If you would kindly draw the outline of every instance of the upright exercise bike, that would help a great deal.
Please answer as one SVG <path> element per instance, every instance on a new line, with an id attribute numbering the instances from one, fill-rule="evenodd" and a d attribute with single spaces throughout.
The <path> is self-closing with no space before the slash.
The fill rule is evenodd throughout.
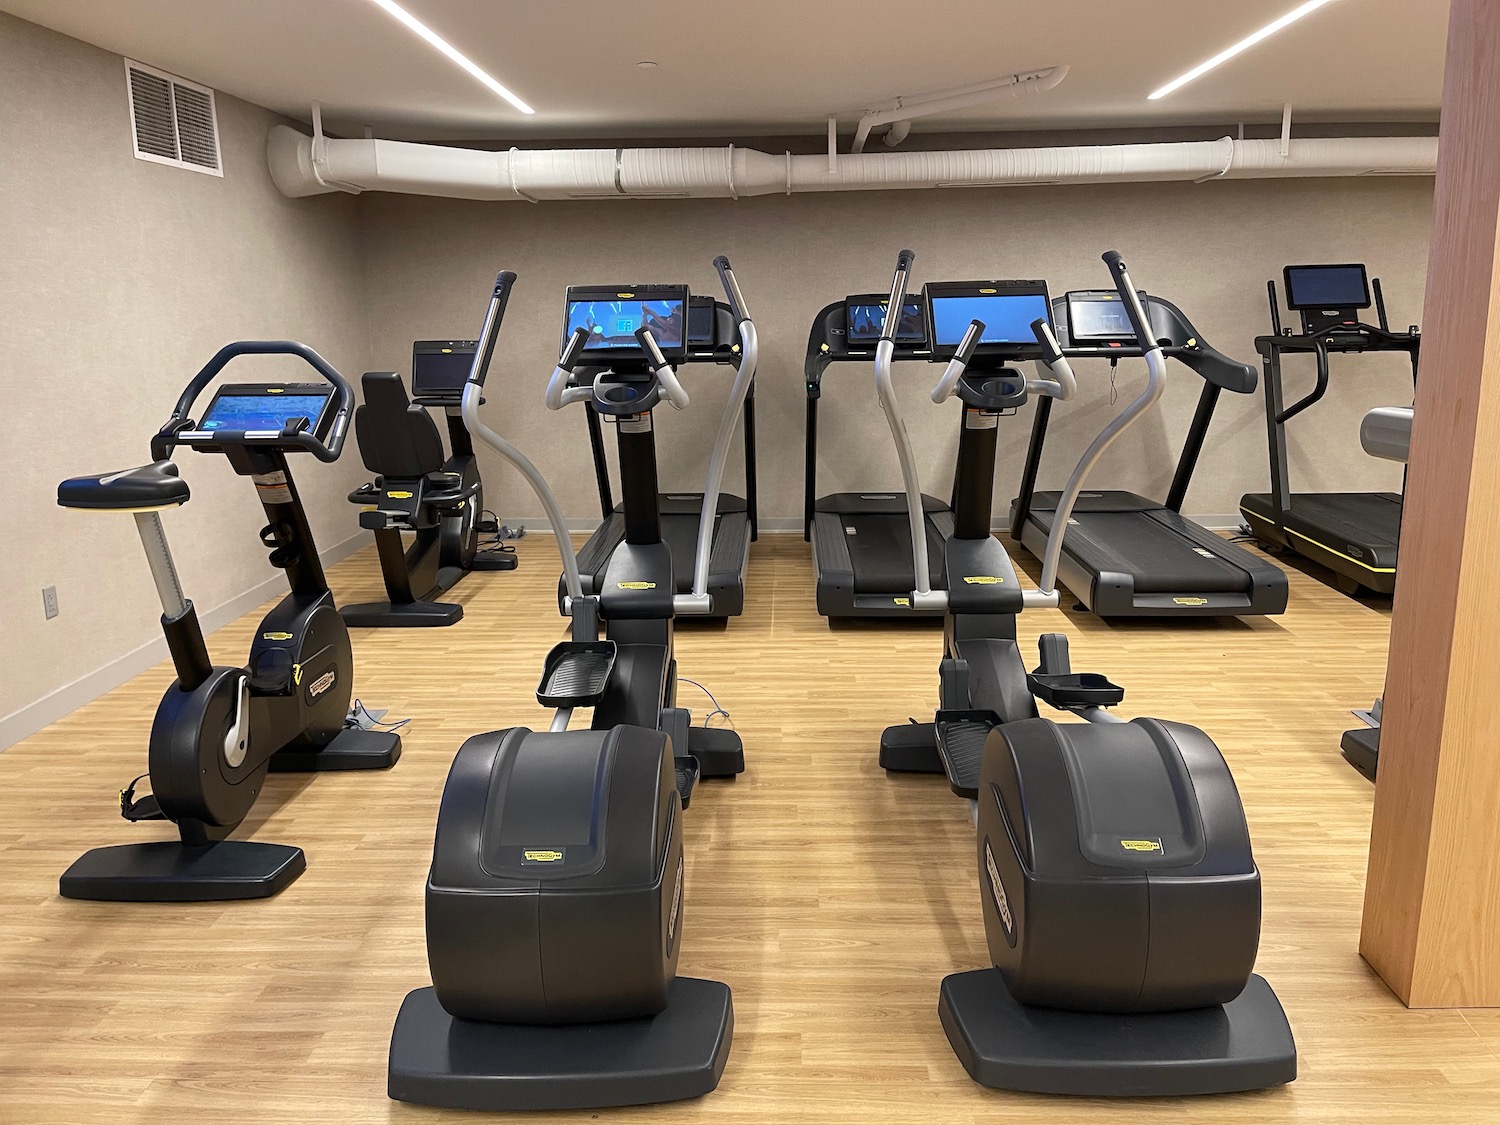
<path id="1" fill-rule="evenodd" d="M 929 588 L 925 536 L 913 534 L 913 608 L 938 608 L 946 620 L 935 722 L 889 728 L 882 739 L 881 762 L 887 769 L 943 772 L 954 791 L 976 801 L 978 874 L 992 968 L 950 975 L 942 984 L 939 1014 L 950 1043 L 973 1079 L 994 1088 L 1101 1096 L 1190 1094 L 1256 1089 L 1290 1082 L 1296 1075 L 1296 1046 L 1271 986 L 1253 973 L 1260 923 L 1260 884 L 1242 808 L 1226 763 L 1209 737 L 1194 727 L 1142 718 L 1123 723 L 1106 709 L 1123 700 L 1123 690 L 1101 675 L 1072 672 L 1064 635 L 1043 635 L 1039 668 L 1028 675 L 1017 650 L 1016 616 L 1025 606 L 1057 607 L 1057 567 L 1069 517 L 1091 469 L 1117 436 L 1152 407 L 1162 393 L 1166 362 L 1122 259 L 1114 251 L 1104 255 L 1148 365 L 1148 387 L 1089 445 L 1061 495 L 1044 556 L 1040 591 L 1022 591 L 1007 553 L 990 533 L 996 437 L 1000 420 L 1035 392 L 1068 399 L 1077 385 L 1049 324 L 1050 306 L 1044 282 L 929 283 L 924 290 L 934 359 L 950 361 L 931 398 L 962 401 L 954 532 L 946 550 L 946 590 Z M 890 374 L 894 345 L 888 328 L 875 353 L 877 391 L 897 446 L 914 530 L 922 517 L 920 481 Z M 902 308 L 913 256 L 905 250 L 898 261 L 888 308 Z M 1038 716 L 1036 699 L 1088 721 L 1063 725 Z M 1031 358 L 1050 368 L 1050 378 L 1028 379 L 1009 364 Z"/>
<path id="2" fill-rule="evenodd" d="M 363 403 L 355 412 L 355 433 L 363 464 L 376 478 L 348 495 L 351 502 L 361 505 L 360 526 L 373 531 L 388 600 L 345 606 L 339 612 L 351 627 L 442 627 L 462 619 L 463 606 L 438 600 L 472 571 L 512 570 L 518 564 L 514 553 L 479 549 L 485 498 L 471 436 L 461 416 L 461 394 L 476 356 L 474 340 L 417 341 L 413 346 L 411 399 L 397 372 L 367 372 L 362 376 Z M 444 459 L 442 441 L 428 408 L 444 410 L 451 454 Z M 412 536 L 408 547 L 402 535 Z"/>
<path id="3" fill-rule="evenodd" d="M 60 894 L 72 898 L 129 901 L 195 901 L 261 898 L 277 894 L 306 868 L 303 851 L 294 846 L 226 839 L 249 813 L 268 771 L 378 770 L 395 764 L 401 749 L 397 734 L 356 728 L 348 719 L 354 665 L 348 633 L 333 602 L 286 454 L 304 451 L 327 463 L 339 458 L 355 399 L 349 382 L 310 347 L 288 341 L 248 341 L 227 345 L 193 378 L 151 446 L 152 465 L 64 481 L 58 488 L 58 504 L 75 509 L 133 513 L 163 608 L 162 626 L 177 676 L 158 706 L 149 741 L 148 762 L 151 795 L 136 799 L 134 781 L 121 794 L 121 813 L 129 821 L 166 820 L 176 825 L 180 839 L 91 849 L 60 878 Z M 245 667 L 212 666 L 195 609 L 183 594 L 158 513 L 188 502 L 190 489 L 169 457 L 179 445 L 226 456 L 235 472 L 252 480 L 269 522 L 259 535 L 272 564 L 285 572 L 291 591 L 261 620 Z M 232 359 L 247 355 L 299 356 L 323 379 L 320 383 L 220 385 L 199 422 L 191 417 L 194 402 Z"/>
<path id="4" fill-rule="evenodd" d="M 715 262 L 740 332 L 742 356 L 711 456 L 690 592 L 677 595 L 670 550 L 660 532 L 652 411 L 662 400 L 681 410 L 689 402 L 672 366 L 686 357 L 686 286 L 575 287 L 567 292 L 569 336 L 545 394 L 549 408 L 583 401 L 616 423 L 627 535 L 605 566 L 600 593 L 585 593 L 569 531 L 555 495 L 530 459 L 477 418 L 484 367 L 477 361 L 463 397 L 464 421 L 528 480 L 548 515 L 563 561 L 572 636 L 549 653 L 536 697 L 556 714 L 545 733 L 519 727 L 473 736 L 458 751 L 445 786 L 426 891 L 428 959 L 433 985 L 408 994 L 395 1021 L 389 1056 L 388 1093 L 395 1100 L 473 1110 L 571 1109 L 642 1104 L 697 1097 L 715 1089 L 727 1060 L 733 1022 L 731 991 L 720 982 L 678 976 L 684 891 L 682 813 L 698 776 L 732 776 L 744 770 L 742 745 L 733 731 L 692 727 L 688 712 L 675 706 L 674 616 L 716 613 L 708 586 L 713 524 L 730 444 L 756 367 L 758 339 L 728 259 Z M 515 274 L 498 277 L 481 335 L 480 355 L 492 349 Z M 592 730 L 567 729 L 577 708 L 593 708 Z"/>

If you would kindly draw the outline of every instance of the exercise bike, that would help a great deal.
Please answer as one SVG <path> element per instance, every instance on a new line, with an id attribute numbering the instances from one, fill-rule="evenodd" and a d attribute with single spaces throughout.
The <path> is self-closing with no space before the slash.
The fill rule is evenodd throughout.
<path id="1" fill-rule="evenodd" d="M 440 627 L 454 624 L 463 617 L 463 606 L 438 600 L 472 571 L 514 570 L 518 562 L 512 552 L 480 548 L 485 496 L 471 437 L 461 418 L 460 397 L 475 357 L 474 340 L 417 341 L 413 346 L 411 399 L 397 372 L 366 372 L 362 377 L 363 404 L 354 412 L 355 433 L 363 464 L 376 478 L 349 494 L 348 500 L 361 506 L 360 526 L 373 531 L 388 601 L 343 606 L 340 611 L 347 625 L 354 627 Z M 445 415 L 451 453 L 445 461 L 441 437 L 427 408 L 441 408 Z M 404 533 L 413 538 L 406 547 Z"/>
<path id="2" fill-rule="evenodd" d="M 1271 986 L 1253 972 L 1261 920 L 1260 884 L 1242 806 L 1226 763 L 1209 737 L 1194 727 L 1144 718 L 1123 722 L 1107 710 L 1123 700 L 1124 690 L 1101 675 L 1072 671 L 1065 635 L 1043 635 L 1038 668 L 1028 674 L 1017 647 L 1016 616 L 1026 606 L 1058 607 L 1056 579 L 1065 528 L 1088 475 L 1108 446 L 1162 394 L 1166 360 L 1119 254 L 1104 256 L 1149 368 L 1147 389 L 1099 434 L 1073 470 L 1048 537 L 1039 591 L 1022 591 L 1007 553 L 990 532 L 998 423 L 1034 393 L 1070 399 L 1077 383 L 1053 331 L 1045 282 L 929 283 L 924 289 L 933 359 L 949 362 L 931 397 L 962 401 L 954 534 L 947 544 L 945 590 L 930 589 L 925 535 L 912 536 L 916 582 L 909 604 L 944 612 L 944 654 L 939 667 L 940 702 L 933 723 L 891 727 L 882 736 L 880 761 L 886 769 L 941 772 L 955 792 L 976 802 L 977 855 L 982 907 L 992 968 L 949 975 L 942 984 L 938 1013 L 951 1045 L 971 1077 L 985 1086 L 1022 1091 L 1101 1096 L 1192 1094 L 1260 1089 L 1295 1079 L 1296 1045 Z M 914 532 L 920 532 L 921 486 L 891 375 L 894 344 L 887 330 L 875 352 L 876 388 L 897 446 Z M 913 255 L 901 252 L 888 307 L 902 308 Z M 1087 721 L 1063 725 L 1039 716 L 1036 700 Z M 1048 373 L 1029 380 L 1011 363 L 1039 362 Z"/>
<path id="3" fill-rule="evenodd" d="M 136 799 L 135 780 L 121 794 L 121 813 L 129 821 L 164 820 L 175 824 L 180 840 L 122 845 L 89 850 L 60 877 L 63 897 L 98 900 L 187 902 L 271 897 L 305 870 L 305 854 L 295 846 L 226 839 L 247 816 L 269 771 L 387 769 L 400 757 L 399 735 L 349 725 L 354 662 L 347 631 L 333 602 L 286 454 L 304 451 L 327 463 L 339 458 L 355 399 L 348 381 L 310 347 L 289 341 L 247 341 L 227 345 L 193 378 L 151 446 L 152 465 L 64 481 L 58 488 L 58 504 L 73 509 L 133 513 L 162 605 L 162 627 L 177 676 L 158 706 L 148 744 L 149 795 Z M 189 501 L 190 489 L 169 457 L 179 445 L 226 456 L 235 472 L 252 480 L 269 522 L 260 535 L 272 565 L 284 571 L 291 591 L 261 620 L 245 667 L 212 666 L 194 605 L 184 597 L 159 514 Z M 195 401 L 232 359 L 250 354 L 299 356 L 324 380 L 318 383 L 220 385 L 198 422 L 190 416 Z"/>
<path id="4" fill-rule="evenodd" d="M 388 1094 L 401 1102 L 489 1111 L 592 1108 L 664 1102 L 700 1096 L 715 1089 L 727 1060 L 734 1020 L 730 989 L 721 982 L 678 976 L 684 892 L 682 816 L 698 777 L 733 776 L 744 769 L 743 747 L 734 731 L 692 726 L 689 712 L 675 705 L 674 616 L 716 612 L 708 586 L 713 522 L 729 448 L 757 364 L 757 336 L 728 260 L 715 262 L 738 327 L 743 353 L 712 452 L 690 592 L 677 595 L 670 549 L 661 535 L 652 412 L 662 400 L 681 410 L 689 401 L 672 365 L 686 359 L 687 286 L 573 287 L 567 293 L 566 342 L 545 394 L 550 409 L 585 401 L 616 426 L 627 532 L 605 566 L 601 592 L 586 594 L 560 503 L 531 460 L 478 419 L 484 365 L 477 361 L 462 399 L 468 427 L 525 476 L 547 512 L 563 561 L 571 637 L 548 654 L 536 699 L 556 712 L 547 732 L 518 727 L 470 737 L 458 751 L 444 788 L 426 894 L 428 960 L 433 984 L 407 995 L 395 1022 L 389 1054 Z M 480 354 L 492 349 L 515 274 L 499 275 L 480 337 Z M 578 708 L 593 708 L 592 730 L 567 729 Z"/>

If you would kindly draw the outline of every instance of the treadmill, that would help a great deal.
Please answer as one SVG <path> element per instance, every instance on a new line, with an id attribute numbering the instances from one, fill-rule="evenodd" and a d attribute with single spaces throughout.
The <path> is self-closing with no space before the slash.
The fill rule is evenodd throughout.
<path id="1" fill-rule="evenodd" d="M 710 560 L 708 592 L 714 600 L 710 620 L 725 621 L 744 612 L 744 585 L 750 543 L 758 538 L 754 385 L 752 380 L 743 405 L 745 497 L 722 492 L 717 503 Z M 600 416 L 590 404 L 586 413 L 603 522 L 577 553 L 584 595 L 598 594 L 609 559 L 625 537 L 624 504 L 614 504 Z M 741 355 L 737 324 L 730 306 L 705 295 L 690 297 L 686 363 L 718 363 L 738 369 Z M 690 594 L 704 497 L 701 492 L 667 492 L 658 496 L 662 538 L 672 554 L 676 594 Z M 573 382 L 592 381 L 599 369 L 579 368 Z M 561 578 L 558 588 L 560 610 L 566 593 Z"/>
<path id="2" fill-rule="evenodd" d="M 1410 435 L 1413 412 L 1413 407 L 1385 407 L 1373 410 L 1366 414 L 1361 427 L 1361 443 L 1366 452 L 1375 457 L 1406 463 L 1409 458 Z M 1367 725 L 1344 732 L 1341 741 L 1341 752 L 1345 760 L 1372 783 L 1376 780 L 1380 745 L 1383 699 L 1377 697 L 1369 711 L 1355 711 L 1356 716 L 1364 720 Z"/>
<path id="3" fill-rule="evenodd" d="M 1329 569 L 1335 588 L 1354 597 L 1366 592 L 1384 596 L 1394 593 L 1402 497 L 1389 492 L 1293 493 L 1290 488 L 1285 423 L 1323 399 L 1329 386 L 1329 355 L 1374 352 L 1405 352 L 1416 380 L 1421 336 L 1415 324 L 1403 333 L 1390 332 L 1379 279 L 1373 281 L 1379 327 L 1361 323 L 1359 312 L 1371 306 L 1371 286 L 1363 264 L 1286 266 L 1283 272 L 1288 308 L 1301 314 L 1302 334 L 1282 329 L 1275 282 L 1267 282 L 1274 334 L 1255 339 L 1263 364 L 1270 467 L 1271 492 L 1244 495 L 1239 503 L 1250 532 L 1267 546 L 1292 551 Z M 1290 407 L 1284 407 L 1281 362 L 1285 354 L 1310 354 L 1316 359 L 1316 382 L 1313 391 Z"/>
<path id="4" fill-rule="evenodd" d="M 1271 615 L 1286 611 L 1289 579 L 1280 568 L 1181 515 L 1181 509 L 1221 392 L 1252 393 L 1256 385 L 1255 370 L 1212 349 L 1183 313 L 1171 302 L 1141 293 L 1142 303 L 1164 353 L 1202 378 L 1203 386 L 1165 503 L 1121 490 L 1085 490 L 1078 498 L 1063 544 L 1058 577 L 1087 609 L 1102 618 L 1141 616 L 1161 617 Z M 1118 293 L 1111 290 L 1070 291 L 1052 303 L 1062 347 L 1068 359 L 1108 358 L 1113 368 L 1119 359 L 1144 356 Z M 1038 558 L 1043 558 L 1061 493 L 1034 491 L 1054 400 L 1044 396 L 1038 401 L 1020 492 L 1011 509 L 1011 535 Z"/>
<path id="5" fill-rule="evenodd" d="M 834 362 L 872 363 L 884 325 L 888 294 L 858 294 L 821 309 L 810 331 L 804 370 L 807 396 L 804 507 L 804 538 L 811 542 L 816 576 L 816 607 L 826 618 L 940 617 L 941 610 L 911 608 L 909 602 L 914 587 L 913 554 L 906 495 L 901 491 L 838 493 L 817 497 L 817 423 L 824 371 Z M 952 505 L 925 494 L 921 498 L 924 511 L 931 589 L 945 589 L 944 550 L 955 526 Z M 903 306 L 895 340 L 894 360 L 929 362 L 924 302 L 920 296 L 909 296 Z"/>

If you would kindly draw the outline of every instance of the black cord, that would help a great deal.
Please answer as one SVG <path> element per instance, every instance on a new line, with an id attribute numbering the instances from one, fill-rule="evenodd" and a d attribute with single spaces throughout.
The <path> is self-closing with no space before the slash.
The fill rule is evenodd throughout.
<path id="1" fill-rule="evenodd" d="M 733 722 L 729 712 L 721 707 L 712 692 L 699 682 L 683 677 L 678 677 L 678 682 L 690 684 L 702 691 L 709 699 L 714 709 L 706 714 L 703 723 L 704 727 L 708 727 L 710 720 L 716 715 L 722 715 L 733 730 Z"/>
<path id="2" fill-rule="evenodd" d="M 377 719 L 362 702 L 359 698 L 355 698 L 345 721 L 345 727 L 351 729 L 369 729 L 393 732 L 400 730 L 410 723 L 410 717 L 390 723 L 383 722 Z"/>

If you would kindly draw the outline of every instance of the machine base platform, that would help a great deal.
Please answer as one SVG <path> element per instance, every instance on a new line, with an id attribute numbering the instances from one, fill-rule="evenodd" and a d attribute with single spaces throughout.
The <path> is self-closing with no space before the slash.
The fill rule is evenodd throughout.
<path id="1" fill-rule="evenodd" d="M 602 1024 L 547 1026 L 493 1024 L 455 1019 L 442 1008 L 432 987 L 407 994 L 393 1028 L 388 1069 L 388 1096 L 395 1100 L 431 1106 L 489 1112 L 603 1108 L 657 1103 L 699 1097 L 715 1089 L 726 1065 L 733 1028 L 731 989 L 719 982 L 679 977 L 671 984 L 667 1009 L 654 1016 Z"/>
<path id="2" fill-rule="evenodd" d="M 319 772 L 391 768 L 401 756 L 401 740 L 399 734 L 392 732 L 350 728 L 342 731 L 323 748 L 302 747 L 294 744 L 274 753 L 269 760 L 269 772 Z"/>
<path id="3" fill-rule="evenodd" d="M 1181 1012 L 1137 1014 L 1098 1014 L 1025 1007 L 1011 997 L 997 968 L 949 975 L 942 984 L 938 1014 L 954 1051 L 974 1081 L 991 1088 L 1027 1092 L 1102 1097 L 1191 1095 L 1254 1090 L 1287 1084 L 1296 1078 L 1296 1047 L 1282 1007 L 1266 980 L 1253 974 L 1241 995 L 1225 1006 Z"/>
<path id="4" fill-rule="evenodd" d="M 1341 750 L 1343 758 L 1369 781 L 1374 782 L 1377 774 L 1380 742 L 1380 727 L 1369 728 L 1358 728 L 1344 732 L 1341 741 Z"/>
<path id="5" fill-rule="evenodd" d="M 416 601 L 407 603 L 371 602 L 341 607 L 339 611 L 346 625 L 352 628 L 414 628 L 451 626 L 463 618 L 463 606 L 453 603 Z"/>
<path id="6" fill-rule="evenodd" d="M 879 750 L 879 765 L 885 770 L 899 772 L 944 773 L 945 769 L 937 747 L 937 734 L 935 723 L 908 723 L 887 727 L 881 735 Z"/>
<path id="7" fill-rule="evenodd" d="M 687 752 L 698 761 L 701 776 L 705 778 L 733 777 L 745 771 L 745 763 L 743 745 L 738 733 L 730 729 L 695 726 L 689 728 Z"/>
<path id="8" fill-rule="evenodd" d="M 469 567 L 471 571 L 480 572 L 507 571 L 517 569 L 518 559 L 514 552 L 493 550 L 482 550 L 476 554 Z"/>
<path id="9" fill-rule="evenodd" d="M 162 902 L 226 901 L 272 897 L 306 871 L 305 855 L 299 847 L 242 840 L 227 840 L 190 848 L 175 840 L 129 844 L 90 850 L 73 863 L 59 880 L 59 894 L 66 898 L 97 901 Z"/>

